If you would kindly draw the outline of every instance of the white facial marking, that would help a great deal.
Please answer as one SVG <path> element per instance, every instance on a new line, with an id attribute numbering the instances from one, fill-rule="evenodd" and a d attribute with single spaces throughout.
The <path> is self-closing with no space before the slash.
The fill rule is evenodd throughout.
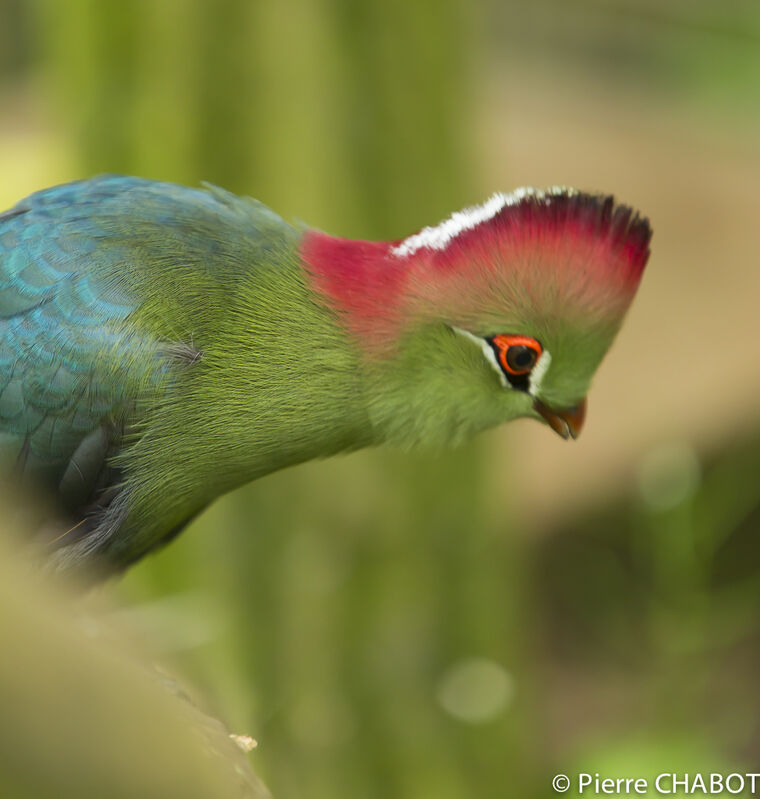
<path id="1" fill-rule="evenodd" d="M 529 377 L 529 392 L 531 396 L 536 396 L 540 389 L 542 381 L 551 364 L 551 356 L 548 350 L 544 350 L 532 370 Z"/>
<path id="2" fill-rule="evenodd" d="M 480 348 L 488 362 L 497 374 L 503 387 L 513 389 L 502 369 L 490 344 L 483 338 L 473 334 L 466 330 L 452 326 L 453 331 L 476 344 Z M 544 350 L 529 375 L 529 384 L 528 393 L 535 398 L 540 390 L 542 381 L 551 364 L 551 356 L 548 350 Z"/>
<path id="3" fill-rule="evenodd" d="M 496 193 L 484 203 L 478 206 L 473 206 L 454 213 L 448 218 L 437 225 L 427 227 L 403 240 L 400 244 L 391 249 L 391 254 L 397 257 L 406 257 L 422 249 L 442 250 L 462 232 L 474 228 L 495 216 L 505 207 L 517 204 L 527 197 L 534 197 L 539 200 L 551 196 L 576 194 L 575 190 L 565 187 L 555 186 L 545 190 L 539 190 L 529 187 L 520 188 L 510 193 Z"/>
<path id="4" fill-rule="evenodd" d="M 476 344 L 482 351 L 486 359 L 498 375 L 502 386 L 507 388 L 511 388 L 501 368 L 491 347 L 486 340 L 463 329 L 456 327 L 451 327 L 455 332 Z"/>

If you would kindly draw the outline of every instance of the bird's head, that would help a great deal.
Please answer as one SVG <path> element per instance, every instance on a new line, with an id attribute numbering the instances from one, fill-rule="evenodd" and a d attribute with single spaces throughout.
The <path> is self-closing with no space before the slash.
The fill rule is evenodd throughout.
<path id="1" fill-rule="evenodd" d="M 593 376 L 619 328 L 635 292 L 648 257 L 651 232 L 648 221 L 610 197 L 555 187 L 545 191 L 526 189 L 495 195 L 483 205 L 457 212 L 443 222 L 396 242 L 357 242 L 308 231 L 301 249 L 312 283 L 356 343 L 366 366 L 369 414 L 379 437 L 407 443 L 456 441 L 476 431 L 518 417 L 541 418 L 564 438 L 577 437 L 584 421 L 587 393 Z"/>

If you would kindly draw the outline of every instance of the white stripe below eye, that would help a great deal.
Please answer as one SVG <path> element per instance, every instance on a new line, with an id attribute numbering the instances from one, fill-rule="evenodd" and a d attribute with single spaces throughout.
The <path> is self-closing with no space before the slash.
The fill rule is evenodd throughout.
<path id="1" fill-rule="evenodd" d="M 544 350 L 538 360 L 530 374 L 529 381 L 529 393 L 535 397 L 538 393 L 541 387 L 541 383 L 551 364 L 551 356 L 548 350 Z"/>
<path id="2" fill-rule="evenodd" d="M 483 338 L 473 334 L 466 330 L 452 326 L 453 331 L 476 344 L 481 350 L 487 360 L 499 377 L 502 387 L 513 389 L 497 360 L 496 356 L 490 344 Z M 528 393 L 532 396 L 537 396 L 543 379 L 551 364 L 551 356 L 548 350 L 544 350 L 530 373 Z"/>
<path id="3" fill-rule="evenodd" d="M 482 351 L 486 359 L 498 375 L 501 383 L 504 387 L 511 388 L 502 369 L 499 364 L 493 351 L 489 343 L 484 339 L 458 327 L 451 327 L 455 332 L 475 343 Z"/>

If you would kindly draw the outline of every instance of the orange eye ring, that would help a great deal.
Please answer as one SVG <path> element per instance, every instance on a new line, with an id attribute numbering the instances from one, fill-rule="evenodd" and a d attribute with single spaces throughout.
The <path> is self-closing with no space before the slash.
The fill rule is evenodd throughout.
<path id="1" fill-rule="evenodd" d="M 491 339 L 491 343 L 496 351 L 499 363 L 506 373 L 516 376 L 526 375 L 530 373 L 540 357 L 543 351 L 541 344 L 536 340 L 530 337 L 522 335 L 499 334 Z"/>

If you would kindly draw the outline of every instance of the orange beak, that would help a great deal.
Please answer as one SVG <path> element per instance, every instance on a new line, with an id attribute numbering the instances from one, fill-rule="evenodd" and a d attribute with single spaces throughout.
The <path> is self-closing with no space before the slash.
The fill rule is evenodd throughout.
<path id="1" fill-rule="evenodd" d="M 574 407 L 557 410 L 550 408 L 537 399 L 534 402 L 534 408 L 546 421 L 552 429 L 564 439 L 576 439 L 581 432 L 585 419 L 587 403 L 585 398 Z"/>

